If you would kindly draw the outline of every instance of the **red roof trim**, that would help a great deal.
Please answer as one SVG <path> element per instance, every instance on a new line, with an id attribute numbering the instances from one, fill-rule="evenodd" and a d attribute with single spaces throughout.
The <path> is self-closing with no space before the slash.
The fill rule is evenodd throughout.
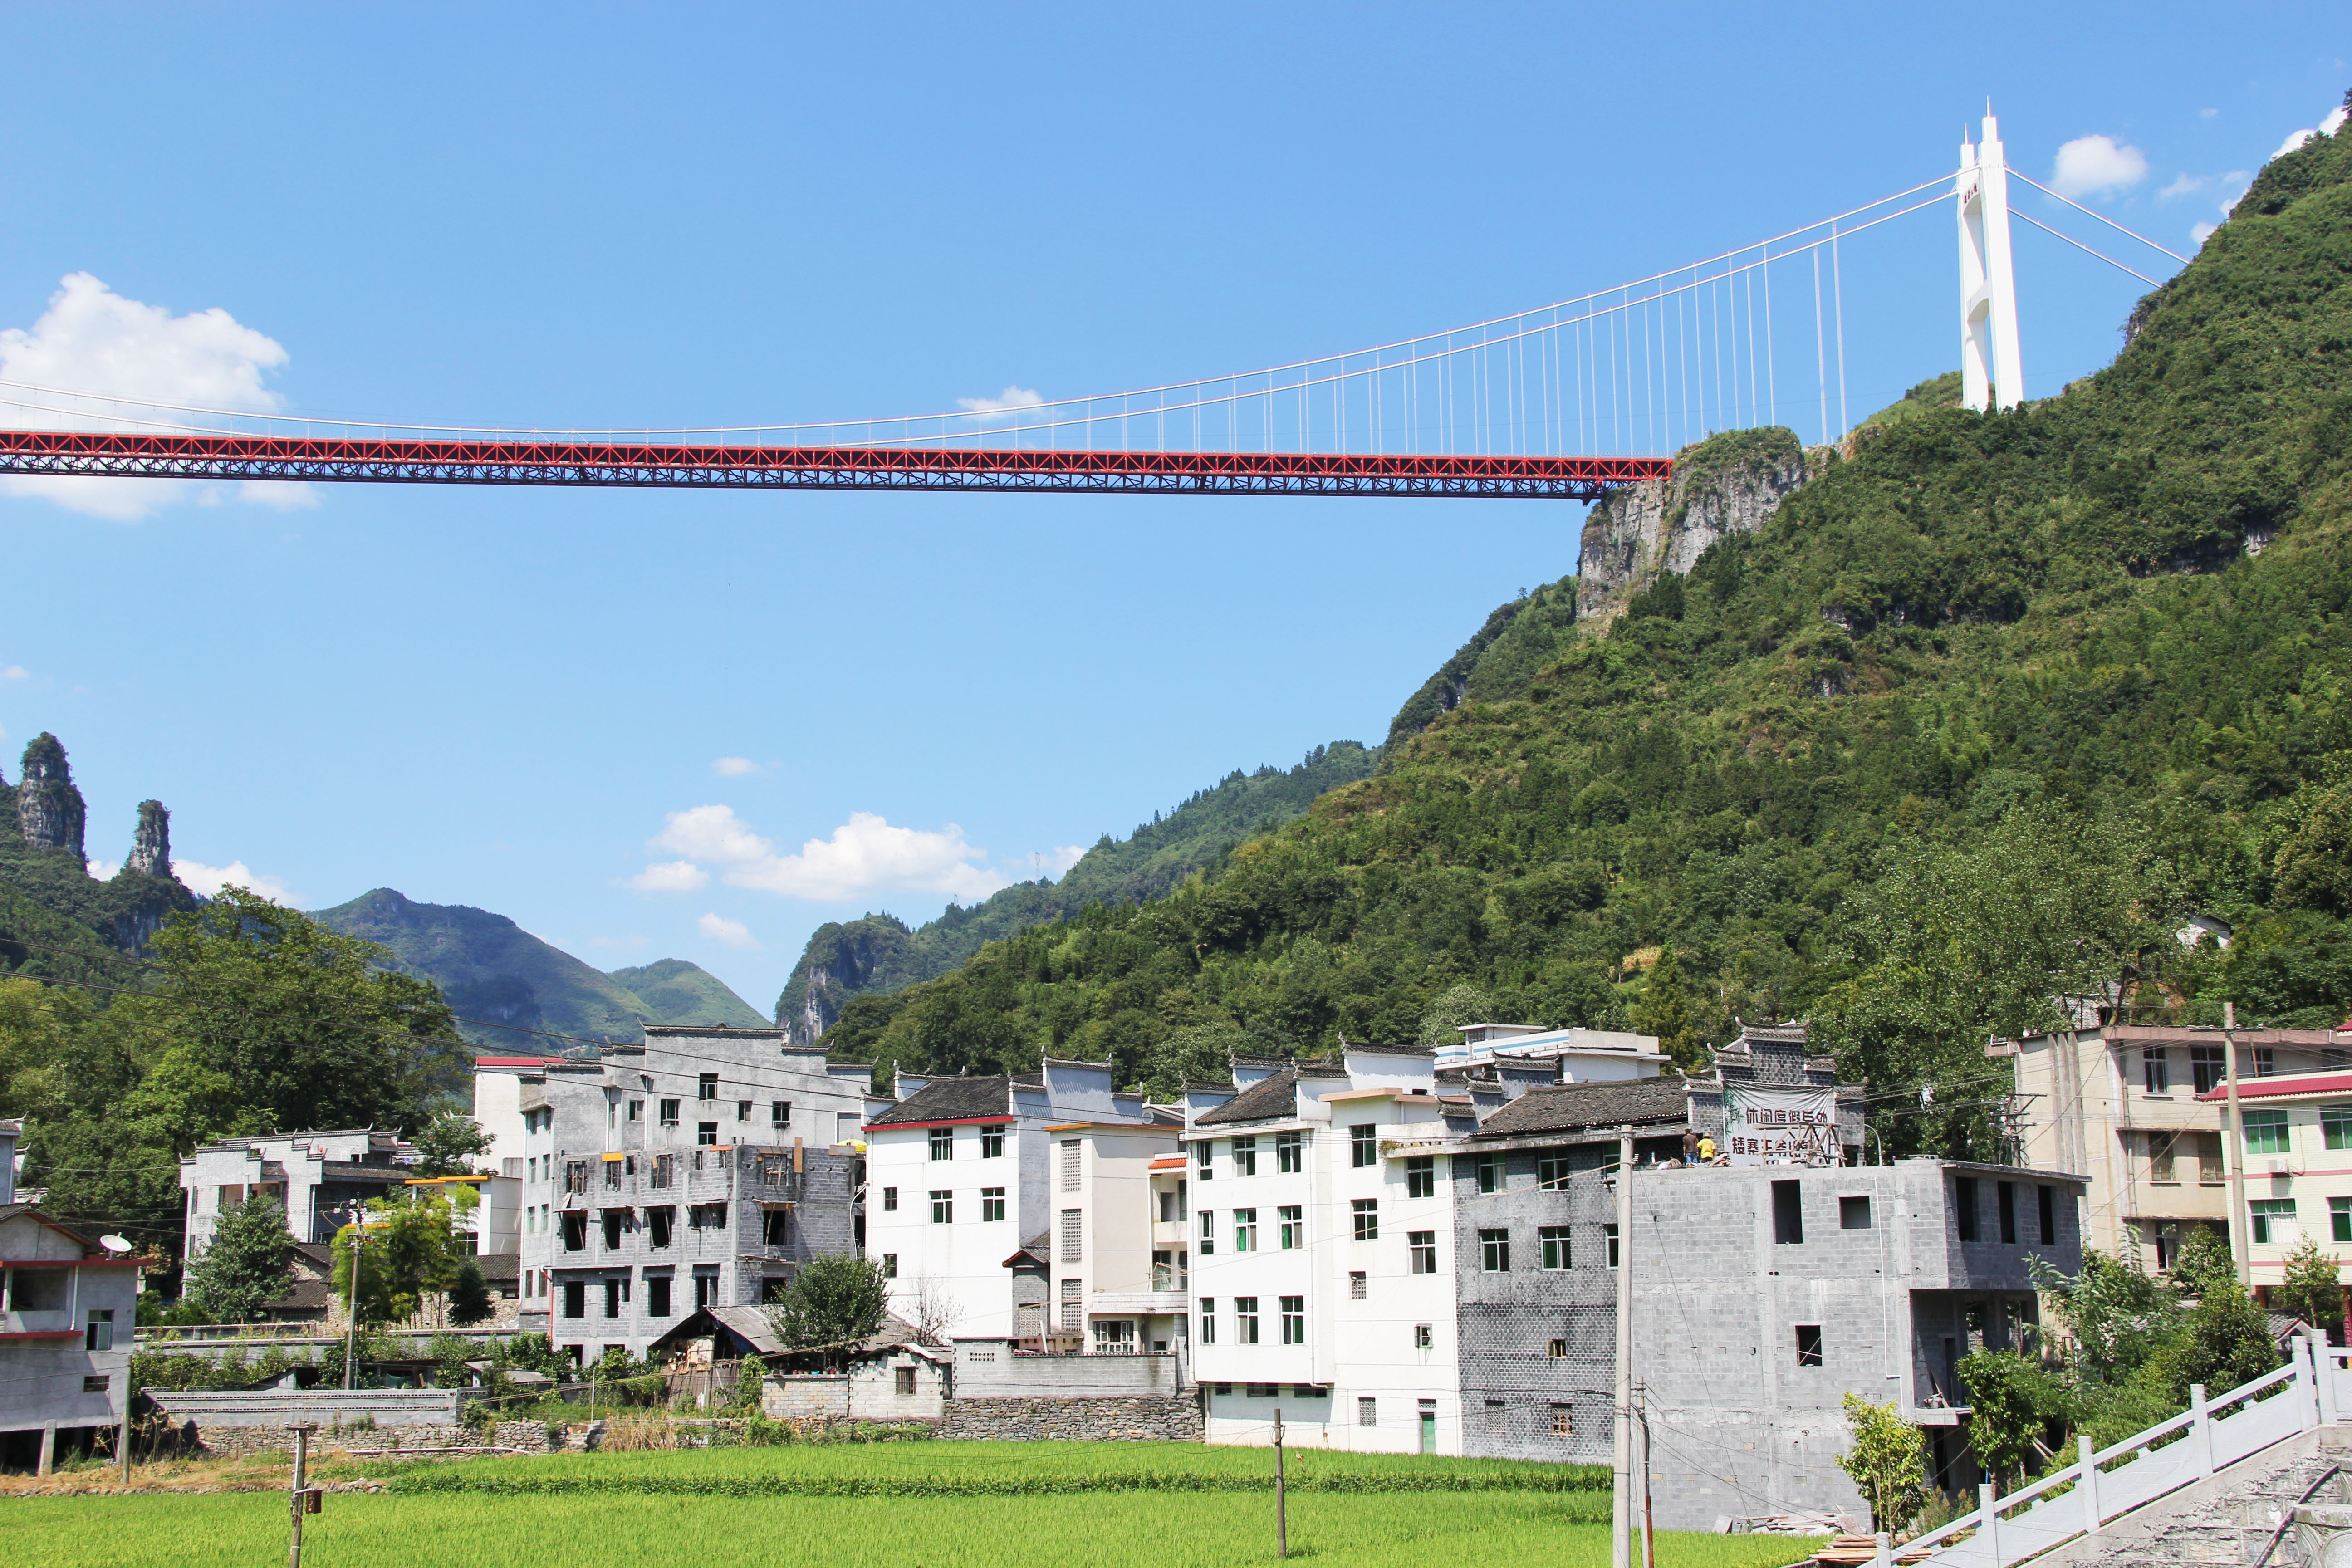
<path id="1" fill-rule="evenodd" d="M 84 1337 L 83 1331 L 68 1329 L 64 1331 L 54 1331 L 11 1332 L 0 1332 L 0 1342 L 14 1342 L 45 1340 L 78 1340 Z"/>
<path id="2" fill-rule="evenodd" d="M 2280 1075 L 2240 1079 L 2238 1093 L 2241 1100 L 2278 1098 L 2352 1092 L 2352 1072 L 2339 1071 L 2333 1072 Z M 2226 1083 L 2196 1097 L 2201 1102 L 2226 1102 L 2230 1095 Z"/>

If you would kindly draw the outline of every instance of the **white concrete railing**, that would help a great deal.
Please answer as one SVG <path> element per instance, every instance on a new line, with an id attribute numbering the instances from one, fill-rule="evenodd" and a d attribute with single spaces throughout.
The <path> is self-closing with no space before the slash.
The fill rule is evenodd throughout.
<path id="1" fill-rule="evenodd" d="M 2087 1437 L 2078 1439 L 2078 1461 L 1995 1500 L 1990 1485 L 1979 1487 L 1979 1508 L 1904 1545 L 1906 1559 L 1922 1548 L 1935 1548 L 1924 1561 L 1939 1568 L 2006 1568 L 2099 1531 L 2105 1523 L 2168 1492 L 2189 1486 L 2283 1439 L 2336 1420 L 2340 1398 L 2352 1392 L 2352 1374 L 2341 1365 L 2351 1352 L 2297 1338 L 2286 1365 L 2210 1402 L 2203 1385 L 2193 1386 L 2191 1410 L 2095 1454 Z"/>

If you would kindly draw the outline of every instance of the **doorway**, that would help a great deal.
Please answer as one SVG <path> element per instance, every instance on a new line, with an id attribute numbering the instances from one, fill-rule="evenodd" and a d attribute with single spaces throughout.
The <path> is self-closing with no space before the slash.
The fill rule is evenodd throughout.
<path id="1" fill-rule="evenodd" d="M 1418 1403 L 1418 1426 L 1419 1430 L 1418 1451 L 1423 1456 L 1434 1456 L 1436 1452 L 1436 1421 L 1435 1400 L 1424 1399 Z"/>

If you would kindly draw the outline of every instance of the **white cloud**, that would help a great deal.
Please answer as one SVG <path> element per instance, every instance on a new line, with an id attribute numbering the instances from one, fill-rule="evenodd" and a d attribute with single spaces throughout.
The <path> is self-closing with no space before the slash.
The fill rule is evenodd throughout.
<path id="1" fill-rule="evenodd" d="M 1087 852 L 1086 846 L 1060 846 L 1045 852 L 1037 857 L 1038 861 L 1051 875 L 1058 877 L 1071 869 Z"/>
<path id="2" fill-rule="evenodd" d="M 959 407 L 971 413 L 994 413 L 1044 406 L 1045 400 L 1038 392 L 1009 384 L 996 397 L 961 398 L 957 400 Z"/>
<path id="3" fill-rule="evenodd" d="M 2054 189 L 2069 197 L 2107 194 L 2129 188 L 2146 178 L 2149 168 L 2146 157 L 2137 148 L 2119 142 L 2105 134 L 2093 134 L 2063 142 L 2056 157 L 2051 183 Z"/>
<path id="4" fill-rule="evenodd" d="M 29 679 L 29 672 L 20 665 L 11 665 L 4 668 L 0 668 L 0 679 L 19 680 Z"/>
<path id="5" fill-rule="evenodd" d="M 123 298 L 86 271 L 67 275 L 33 328 L 0 331 L 0 378 L 100 395 L 114 404 L 80 403 L 77 409 L 11 409 L 11 419 L 28 428 L 110 427 L 105 414 L 170 419 L 144 405 L 160 402 L 258 412 L 276 411 L 283 401 L 263 384 L 264 373 L 284 365 L 289 356 L 281 345 L 216 308 L 173 318 L 166 309 Z M 191 481 L 12 476 L 0 479 L 0 493 L 44 497 L 68 509 L 116 521 L 136 521 L 194 489 L 210 495 L 219 491 Z M 257 493 L 304 489 L 298 486 L 245 485 L 234 493 L 278 506 L 308 504 L 299 497 Z"/>
<path id="6" fill-rule="evenodd" d="M 2321 133 L 2332 136 L 2337 133 L 2352 115 L 2352 109 L 2340 103 L 2322 120 L 2318 128 Z"/>
<path id="7" fill-rule="evenodd" d="M 2199 110 L 2200 119 L 2210 120 L 2215 118 L 2219 112 L 2218 109 L 2209 108 Z"/>
<path id="8" fill-rule="evenodd" d="M 653 845 L 686 858 L 684 863 L 709 861 L 722 867 L 721 876 L 727 883 L 816 901 L 838 902 L 888 889 L 946 893 L 961 898 L 982 898 L 1008 884 L 1003 874 L 976 863 L 985 858 L 987 851 L 970 843 L 955 824 L 935 832 L 895 826 L 876 813 L 855 813 L 827 838 L 808 838 L 796 854 L 781 854 L 771 841 L 756 834 L 726 805 L 703 805 L 670 815 Z"/>
<path id="9" fill-rule="evenodd" d="M 2158 192 L 2158 199 L 2168 201 L 2196 193 L 2212 183 L 2211 176 L 2200 176 L 2183 173 Z"/>
<path id="10" fill-rule="evenodd" d="M 707 913 L 698 918 L 698 927 L 702 936 L 731 947 L 751 950 L 760 950 L 761 945 L 751 934 L 744 923 L 726 919 L 715 913 Z"/>
<path id="11" fill-rule="evenodd" d="M 712 771 L 721 777 L 739 777 L 755 774 L 764 771 L 761 764 L 748 758 L 727 756 L 715 759 L 711 764 Z"/>
<path id="12" fill-rule="evenodd" d="M 2315 137 L 2315 132 L 2313 129 L 2305 128 L 2289 133 L 2271 157 L 2274 159 L 2297 151 Z"/>
<path id="13" fill-rule="evenodd" d="M 87 869 L 92 878 L 101 881 L 110 880 L 120 871 L 121 861 L 107 861 L 92 858 L 86 861 Z"/>
<path id="14" fill-rule="evenodd" d="M 2190 236 L 2193 243 L 2200 247 L 2213 233 L 2217 232 L 2219 226 L 2209 222 L 2200 222 L 2192 226 Z"/>
<path id="15" fill-rule="evenodd" d="M 295 896 L 286 884 L 275 878 L 255 873 L 239 859 L 226 867 L 216 868 L 176 858 L 172 863 L 174 875 L 193 890 L 208 898 L 218 896 L 225 887 L 237 886 L 279 904 L 294 905 Z"/>
<path id="16" fill-rule="evenodd" d="M 697 890 L 708 882 L 708 874 L 689 859 L 651 864 L 627 881 L 627 885 L 641 891 L 681 892 Z"/>

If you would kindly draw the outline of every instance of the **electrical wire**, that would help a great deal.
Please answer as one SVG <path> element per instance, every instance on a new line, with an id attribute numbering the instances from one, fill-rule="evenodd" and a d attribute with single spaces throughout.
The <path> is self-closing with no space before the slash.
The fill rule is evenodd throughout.
<path id="1" fill-rule="evenodd" d="M 2011 216 L 2046 232 L 2153 287 L 2160 286 L 2158 280 L 2097 250 L 2080 240 L 2040 221 L 2023 211 L 2012 209 Z"/>

